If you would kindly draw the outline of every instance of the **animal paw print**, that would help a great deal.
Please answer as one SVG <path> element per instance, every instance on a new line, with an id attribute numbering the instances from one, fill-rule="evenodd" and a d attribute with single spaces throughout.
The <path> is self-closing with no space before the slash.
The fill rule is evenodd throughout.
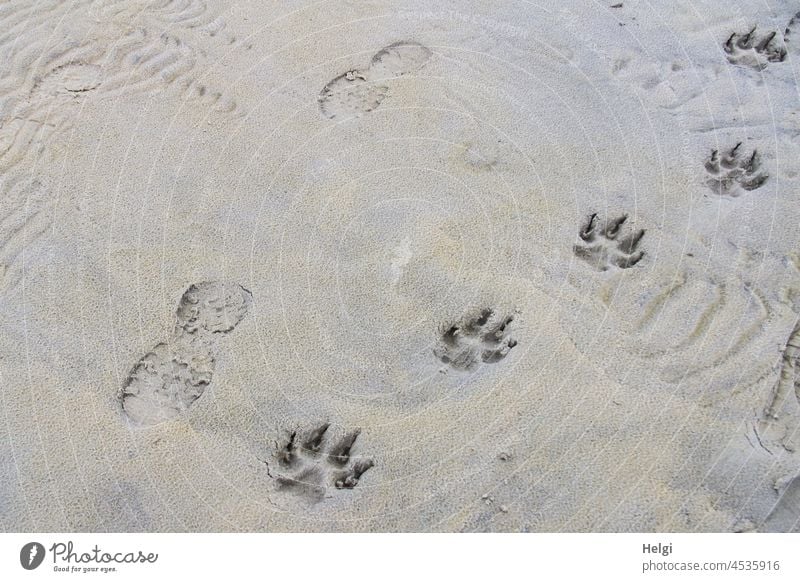
<path id="1" fill-rule="evenodd" d="M 718 150 L 713 150 L 710 157 L 705 164 L 705 168 L 709 175 L 706 184 L 716 193 L 723 196 L 737 197 L 745 191 L 751 191 L 759 188 L 768 180 L 768 175 L 760 170 L 761 162 L 757 150 L 754 149 L 750 155 L 742 155 L 742 142 L 738 142 L 730 151 L 721 155 Z"/>
<path id="2" fill-rule="evenodd" d="M 644 256 L 644 250 L 637 250 L 640 242 L 645 233 L 643 229 L 632 232 L 626 236 L 619 238 L 622 228 L 628 217 L 624 215 L 608 221 L 599 228 L 598 214 L 594 213 L 589 216 L 585 225 L 578 234 L 582 242 L 575 244 L 573 248 L 574 254 L 599 270 L 604 271 L 613 266 L 623 269 L 634 267 Z"/>
<path id="3" fill-rule="evenodd" d="M 501 361 L 507 356 L 511 349 L 517 345 L 517 341 L 511 338 L 508 328 L 514 318 L 512 314 L 501 318 L 496 318 L 494 310 L 487 308 L 482 310 L 477 317 L 466 317 L 461 322 L 449 326 L 442 334 L 437 345 L 434 349 L 435 356 L 443 363 L 456 370 L 465 371 L 473 369 L 480 363 L 493 364 Z"/>
<path id="4" fill-rule="evenodd" d="M 773 31 L 764 35 L 758 35 L 754 26 L 750 31 L 744 34 L 732 33 L 723 46 L 729 62 L 733 64 L 751 67 L 757 70 L 764 70 L 769 62 L 783 62 L 787 54 L 786 49 L 777 37 L 777 31 Z"/>
<path id="5" fill-rule="evenodd" d="M 800 12 L 798 12 L 788 22 L 783 34 L 784 42 L 788 45 L 792 44 L 795 31 L 797 27 L 800 22 Z"/>
<path id="6" fill-rule="evenodd" d="M 176 310 L 176 323 L 172 338 L 155 346 L 135 364 L 123 386 L 120 397 L 123 411 L 134 426 L 149 426 L 173 419 L 186 412 L 193 403 L 202 396 L 212 379 L 217 351 L 217 339 L 233 330 L 245 316 L 252 302 L 252 294 L 238 284 L 213 281 L 192 284 L 183 294 Z"/>
<path id="7" fill-rule="evenodd" d="M 390 89 L 382 82 L 387 79 L 401 76 L 415 72 L 425 64 L 432 54 L 427 47 L 412 41 L 401 41 L 383 48 L 372 57 L 369 67 L 362 70 L 352 69 L 328 82 L 319 94 L 318 101 L 321 113 L 329 119 L 358 116 L 376 109 L 388 95 Z"/>
<path id="8" fill-rule="evenodd" d="M 309 501 L 318 501 L 324 498 L 329 487 L 341 490 L 355 488 L 363 474 L 375 465 L 372 459 L 352 456 L 352 450 L 360 434 L 359 428 L 335 440 L 328 438 L 330 423 L 324 423 L 304 434 L 293 431 L 277 451 L 278 471 L 277 475 L 272 475 L 277 481 L 279 488 L 296 493 Z"/>

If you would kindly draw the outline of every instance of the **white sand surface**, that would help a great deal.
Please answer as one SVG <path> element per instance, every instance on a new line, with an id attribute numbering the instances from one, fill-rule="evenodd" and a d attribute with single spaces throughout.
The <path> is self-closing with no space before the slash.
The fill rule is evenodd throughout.
<path id="1" fill-rule="evenodd" d="M 796 1 L 441 1 L 10 0 L 0 5 L 0 531 L 781 531 L 800 530 L 800 390 L 795 380 L 800 356 L 800 113 L 800 18 Z"/>

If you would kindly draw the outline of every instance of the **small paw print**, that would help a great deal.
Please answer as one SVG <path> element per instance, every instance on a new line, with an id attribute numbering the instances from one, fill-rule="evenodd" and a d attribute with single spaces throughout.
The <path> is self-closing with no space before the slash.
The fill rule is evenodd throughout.
<path id="1" fill-rule="evenodd" d="M 705 164 L 705 168 L 709 175 L 706 184 L 716 193 L 723 196 L 737 197 L 745 191 L 751 191 L 760 188 L 767 180 L 769 176 L 760 170 L 761 162 L 758 152 L 754 149 L 750 155 L 742 155 L 742 142 L 739 143 L 726 153 L 720 154 L 719 150 L 713 150 Z"/>
<path id="2" fill-rule="evenodd" d="M 460 322 L 449 326 L 444 330 L 434 351 L 435 356 L 443 363 L 454 369 L 464 371 L 473 369 L 480 362 L 488 364 L 493 364 L 501 361 L 507 356 L 511 349 L 517 345 L 517 341 L 510 337 L 509 326 L 514 319 L 513 315 L 497 318 L 493 309 L 485 308 L 476 317 L 466 317 Z"/>
<path id="3" fill-rule="evenodd" d="M 371 458 L 353 457 L 352 450 L 360 434 L 359 428 L 350 432 L 333 442 L 328 437 L 330 423 L 324 423 L 303 434 L 293 431 L 278 448 L 276 453 L 278 470 L 274 476 L 280 489 L 296 493 L 310 501 L 318 501 L 324 498 L 329 487 L 341 490 L 353 489 L 357 486 L 362 475 L 375 465 Z"/>
<path id="4" fill-rule="evenodd" d="M 769 62 L 781 62 L 785 60 L 787 53 L 786 49 L 777 37 L 777 32 L 773 31 L 764 35 L 758 35 L 754 26 L 750 31 L 744 34 L 732 33 L 723 46 L 729 62 L 736 65 L 748 66 L 757 70 L 764 70 Z"/>
<path id="5" fill-rule="evenodd" d="M 645 233 L 643 229 L 634 231 L 626 236 L 619 238 L 622 228 L 628 217 L 624 215 L 608 221 L 604 225 L 599 226 L 598 215 L 594 213 L 589 216 L 584 227 L 580 230 L 579 235 L 581 242 L 574 245 L 573 250 L 575 256 L 582 259 L 599 270 L 606 271 L 612 266 L 624 269 L 632 267 L 641 261 L 645 254 L 643 250 L 638 250 L 639 244 Z"/>

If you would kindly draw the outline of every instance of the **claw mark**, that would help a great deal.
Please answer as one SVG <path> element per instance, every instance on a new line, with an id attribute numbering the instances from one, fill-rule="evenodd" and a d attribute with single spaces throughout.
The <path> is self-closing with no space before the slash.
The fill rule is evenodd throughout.
<path id="1" fill-rule="evenodd" d="M 304 449 L 309 452 L 314 453 L 318 453 L 321 447 L 325 434 L 330 426 L 328 422 L 322 425 L 310 432 L 304 444 Z"/>
<path id="2" fill-rule="evenodd" d="M 798 12 L 788 22 L 783 34 L 784 42 L 789 45 L 793 36 L 794 30 L 797 24 L 800 19 L 800 12 Z"/>

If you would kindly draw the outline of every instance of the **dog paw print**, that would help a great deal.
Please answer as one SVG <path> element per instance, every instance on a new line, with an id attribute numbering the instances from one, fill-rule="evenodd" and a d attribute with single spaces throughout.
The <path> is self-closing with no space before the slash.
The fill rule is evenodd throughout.
<path id="1" fill-rule="evenodd" d="M 612 267 L 627 269 L 639 263 L 645 254 L 643 250 L 638 250 L 639 243 L 646 232 L 642 229 L 633 231 L 625 236 L 620 236 L 623 226 L 628 219 L 626 214 L 600 225 L 597 214 L 593 213 L 589 217 L 585 225 L 579 232 L 580 243 L 575 244 L 573 248 L 575 256 L 582 259 L 599 270 L 605 271 Z"/>
<path id="2" fill-rule="evenodd" d="M 769 63 L 785 61 L 787 53 L 786 49 L 781 40 L 777 36 L 777 30 L 761 35 L 756 32 L 755 26 L 750 31 L 744 34 L 732 33 L 723 46 L 729 62 L 736 65 L 748 66 L 757 70 L 764 70 Z"/>
<path id="3" fill-rule="evenodd" d="M 329 438 L 329 423 L 324 423 L 302 434 L 294 430 L 283 443 L 278 446 L 276 454 L 278 467 L 277 474 L 271 475 L 276 479 L 279 489 L 295 493 L 312 502 L 318 501 L 324 498 L 329 488 L 347 490 L 355 488 L 364 473 L 374 466 L 373 459 L 353 456 L 352 451 L 360 434 L 359 428 L 337 439 Z"/>
<path id="4" fill-rule="evenodd" d="M 517 344 L 517 341 L 510 337 L 509 326 L 514 319 L 513 315 L 502 317 L 497 317 L 493 309 L 485 308 L 477 316 L 464 318 L 461 322 L 451 325 L 444 330 L 439 339 L 438 345 L 434 349 L 434 354 L 441 362 L 456 370 L 465 371 L 474 369 L 479 363 L 492 364 L 502 361 Z"/>
<path id="5" fill-rule="evenodd" d="M 752 191 L 761 187 L 767 180 L 769 176 L 760 170 L 761 162 L 758 151 L 754 149 L 750 155 L 743 154 L 740 141 L 729 151 L 721 154 L 718 150 L 713 150 L 705 164 L 705 168 L 709 176 L 706 182 L 709 187 L 716 193 L 723 196 L 737 197 L 746 191 Z"/>

